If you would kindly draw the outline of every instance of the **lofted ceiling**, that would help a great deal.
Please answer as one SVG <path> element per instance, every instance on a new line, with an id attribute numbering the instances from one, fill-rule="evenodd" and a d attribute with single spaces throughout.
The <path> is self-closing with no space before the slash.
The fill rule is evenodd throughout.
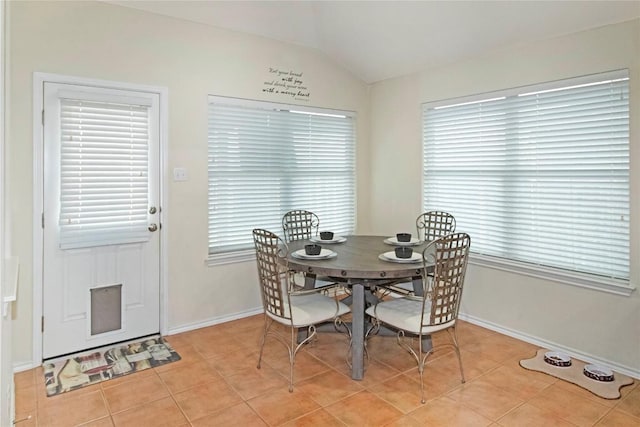
<path id="1" fill-rule="evenodd" d="M 597 0 L 583 1 L 358 1 L 251 1 L 126 0 L 107 2 L 137 9 L 301 45 L 319 50 L 366 82 L 371 83 L 467 59 L 490 51 L 585 30 L 640 17 L 640 0 L 630 1 Z"/>

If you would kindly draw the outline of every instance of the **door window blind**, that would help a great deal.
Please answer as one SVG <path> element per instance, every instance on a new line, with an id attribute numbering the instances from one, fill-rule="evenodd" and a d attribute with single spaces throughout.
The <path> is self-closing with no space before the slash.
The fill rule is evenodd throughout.
<path id="1" fill-rule="evenodd" d="M 253 248 L 252 232 L 253 228 L 264 228 L 282 234 L 281 220 L 285 212 L 294 209 L 307 209 L 319 215 L 321 228 L 341 234 L 352 234 L 354 230 L 355 206 L 355 159 L 353 118 L 349 113 L 321 110 L 248 101 L 237 101 L 211 96 L 209 105 L 208 134 L 209 223 L 208 228 L 210 254 L 238 251 Z"/>
<path id="2" fill-rule="evenodd" d="M 625 280 L 629 279 L 629 120 L 628 75 L 626 71 L 526 88 L 507 94 L 490 94 L 483 100 L 423 105 L 424 174 L 424 210 L 436 209 L 448 211 L 455 215 L 458 229 L 469 233 L 473 240 L 472 250 L 476 253 L 543 266 Z"/>
<path id="3" fill-rule="evenodd" d="M 64 249 L 145 241 L 150 237 L 147 228 L 149 148 L 149 105 L 100 99 L 100 95 L 76 96 L 62 94 L 60 100 L 60 136 L 61 140 L 60 167 L 60 213 L 59 217 L 60 247 Z"/>

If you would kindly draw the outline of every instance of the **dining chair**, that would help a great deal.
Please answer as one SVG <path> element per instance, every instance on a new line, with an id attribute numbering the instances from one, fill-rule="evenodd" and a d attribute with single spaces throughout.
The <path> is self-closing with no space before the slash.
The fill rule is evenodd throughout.
<path id="1" fill-rule="evenodd" d="M 456 332 L 456 326 L 467 266 L 470 243 L 470 236 L 465 233 L 455 233 L 434 240 L 423 250 L 423 296 L 408 295 L 404 297 L 387 299 L 367 309 L 366 313 L 371 316 L 373 325 L 367 332 L 367 337 L 383 325 L 397 330 L 397 343 L 412 355 L 418 366 L 421 388 L 421 402 L 425 404 L 423 376 L 426 360 L 434 349 L 423 349 L 423 337 L 446 329 L 452 341 L 441 345 L 452 345 L 458 358 L 461 376 L 461 383 L 465 382 L 463 369 Z M 433 271 L 431 281 L 427 273 L 432 269 Z"/>
<path id="2" fill-rule="evenodd" d="M 286 264 L 286 259 L 288 248 L 285 242 L 277 235 L 267 230 L 261 229 L 254 229 L 253 234 L 260 288 L 265 317 L 264 329 L 260 347 L 260 352 L 257 366 L 260 370 L 265 342 L 269 335 L 287 347 L 290 367 L 289 378 L 289 392 L 293 391 L 294 366 L 296 355 L 301 348 L 316 338 L 316 324 L 333 321 L 337 332 L 348 330 L 342 321 L 341 316 L 350 312 L 350 308 L 337 299 L 320 294 L 318 290 L 295 290 L 289 283 L 290 274 Z M 290 333 L 288 337 L 276 328 L 272 328 L 275 322 L 288 327 Z M 298 329 L 306 329 L 306 336 L 298 343 Z"/>
<path id="3" fill-rule="evenodd" d="M 284 213 L 282 220 L 282 226 L 284 234 L 284 237 L 287 243 L 293 241 L 307 239 L 314 237 L 318 234 L 319 226 L 319 217 L 313 212 L 306 210 L 292 210 Z"/>
<path id="4" fill-rule="evenodd" d="M 419 240 L 429 242 L 444 236 L 455 232 L 456 226 L 456 222 L 455 218 L 452 214 L 442 211 L 429 211 L 421 214 L 416 218 L 416 226 L 417 236 Z M 386 287 L 386 291 L 391 291 L 402 295 L 413 294 L 414 291 L 412 282 L 401 282 Z"/>
<path id="5" fill-rule="evenodd" d="M 456 228 L 456 221 L 454 216 L 449 213 L 441 211 L 429 211 L 419 215 L 416 220 L 416 228 L 419 239 L 423 241 L 431 241 L 454 232 Z"/>
<path id="6" fill-rule="evenodd" d="M 284 214 L 282 220 L 282 227 L 286 243 L 299 240 L 309 239 L 318 235 L 320 221 L 318 216 L 313 212 L 306 210 L 299 209 L 289 211 Z M 323 289 L 327 290 L 332 287 L 336 286 L 336 282 L 327 277 L 315 277 L 315 289 Z M 295 282 L 296 274 L 292 273 L 291 279 L 294 285 L 299 286 L 303 286 Z M 306 277 L 306 275 L 301 276 Z"/>

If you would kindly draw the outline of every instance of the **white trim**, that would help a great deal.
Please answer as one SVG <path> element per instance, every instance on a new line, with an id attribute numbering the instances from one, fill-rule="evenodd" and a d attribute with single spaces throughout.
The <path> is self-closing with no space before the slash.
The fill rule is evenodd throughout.
<path id="1" fill-rule="evenodd" d="M 160 316 L 159 323 L 161 335 L 165 334 L 168 328 L 169 304 L 169 231 L 167 226 L 163 227 L 162 224 L 169 224 L 169 185 L 170 181 L 168 172 L 169 168 L 168 156 L 169 150 L 169 98 L 168 87 L 157 88 L 160 94 L 159 111 L 159 139 L 160 137 L 159 182 L 160 185 L 159 194 L 160 199 L 158 209 L 159 228 L 157 231 L 160 235 Z"/>
<path id="2" fill-rule="evenodd" d="M 200 322 L 188 324 L 172 328 L 168 331 L 167 335 L 173 335 L 211 326 L 256 315 L 264 313 L 264 309 L 262 306 L 255 308 L 227 315 L 211 318 Z"/>
<path id="3" fill-rule="evenodd" d="M 627 281 L 613 278 L 601 277 L 577 272 L 530 264 L 491 256 L 476 254 L 471 254 L 469 261 L 471 265 L 476 265 L 547 280 L 593 290 L 625 296 L 630 296 L 636 288 Z"/>
<path id="4" fill-rule="evenodd" d="M 640 380 L 640 369 L 627 366 L 592 355 L 551 341 L 545 340 L 535 336 L 524 333 L 466 314 L 460 313 L 459 318 L 465 321 L 476 325 L 499 333 L 544 348 L 561 351 L 577 359 L 587 362 L 609 367 L 616 372 L 636 378 Z"/>
<path id="5" fill-rule="evenodd" d="M 506 97 L 523 95 L 543 90 L 557 89 L 568 85 L 573 86 L 587 84 L 603 80 L 616 80 L 629 78 L 629 69 L 615 70 L 575 77 L 528 85 L 521 86 L 500 90 L 492 91 L 485 93 L 481 93 L 449 99 L 426 101 L 421 104 L 421 108 L 436 109 L 457 105 L 484 102 L 497 99 L 502 99 Z"/>
<path id="6" fill-rule="evenodd" d="M 244 262 L 253 261 L 256 259 L 254 249 L 248 249 L 239 251 L 218 253 L 214 254 L 210 254 L 205 261 L 209 267 L 228 264 L 232 264 Z"/>
<path id="7" fill-rule="evenodd" d="M 39 367 L 40 365 L 33 362 L 21 362 L 23 363 L 15 364 L 13 366 L 13 370 L 14 374 L 20 372 L 26 371 L 35 368 Z"/>
<path id="8" fill-rule="evenodd" d="M 117 90 L 115 94 L 101 93 L 100 99 L 104 102 L 109 102 L 117 104 L 138 105 L 136 106 L 153 107 L 153 102 L 148 98 L 128 95 L 124 96 L 118 93 L 122 91 Z M 58 93 L 59 98 L 68 98 L 74 100 L 78 100 L 95 101 L 94 90 L 77 90 L 61 89 Z"/>
<path id="9" fill-rule="evenodd" d="M 44 82 L 92 86 L 110 89 L 115 88 L 158 94 L 160 99 L 160 126 L 159 135 L 160 163 L 159 167 L 160 203 L 161 208 L 159 212 L 160 224 L 168 222 L 168 176 L 165 172 L 167 168 L 168 136 L 168 89 L 164 87 L 126 83 L 97 79 L 84 78 L 57 74 L 34 72 L 33 77 L 33 108 L 32 112 L 33 122 L 33 263 L 33 294 L 32 367 L 39 366 L 42 359 L 42 335 L 41 328 L 43 285 L 42 269 L 43 265 L 43 230 L 41 226 L 41 217 L 43 210 L 43 153 L 43 132 L 42 119 L 44 86 Z M 168 242 L 167 227 L 162 227 L 158 230 L 160 241 L 160 292 L 159 323 L 160 333 L 164 334 L 167 329 L 168 305 L 169 300 L 168 289 L 168 249 L 163 242 Z"/>
<path id="10" fill-rule="evenodd" d="M 33 224 L 33 250 L 32 254 L 33 262 L 32 272 L 33 278 L 33 318 L 32 341 L 32 364 L 42 360 L 42 340 L 41 321 L 43 310 L 42 298 L 43 290 L 43 277 L 42 273 L 43 263 L 43 230 L 41 225 L 43 210 L 43 156 L 44 152 L 43 141 L 43 135 L 42 112 L 44 108 L 44 83 L 47 79 L 47 75 L 40 75 L 34 72 L 33 89 L 33 109 L 32 113 L 33 123 Z"/>
<path id="11" fill-rule="evenodd" d="M 214 103 L 223 105 L 227 105 L 248 107 L 265 110 L 273 110 L 278 111 L 285 110 L 296 113 L 303 113 L 322 115 L 326 115 L 340 117 L 350 117 L 355 119 L 357 115 L 355 111 L 345 110 L 339 110 L 303 105 L 281 103 L 248 99 L 214 95 L 208 95 L 208 103 Z"/>

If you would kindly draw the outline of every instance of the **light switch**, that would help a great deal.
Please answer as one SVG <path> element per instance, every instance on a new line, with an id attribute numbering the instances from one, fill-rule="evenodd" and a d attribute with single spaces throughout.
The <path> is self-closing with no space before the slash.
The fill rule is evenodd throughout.
<path id="1" fill-rule="evenodd" d="M 173 175 L 174 181 L 187 181 L 188 179 L 188 172 L 186 168 L 174 168 L 173 171 Z"/>

